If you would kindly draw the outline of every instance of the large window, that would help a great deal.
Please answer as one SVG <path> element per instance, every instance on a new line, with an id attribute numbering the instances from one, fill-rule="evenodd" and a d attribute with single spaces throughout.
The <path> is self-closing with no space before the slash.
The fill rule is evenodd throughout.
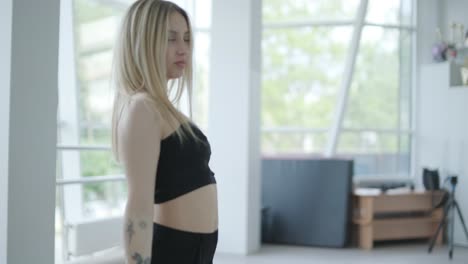
<path id="1" fill-rule="evenodd" d="M 57 174 L 58 188 L 56 217 L 57 229 L 57 254 L 56 263 L 61 263 L 62 255 L 67 258 L 69 245 L 62 238 L 65 225 L 122 215 L 126 201 L 127 189 L 121 167 L 114 162 L 110 149 L 112 104 L 114 91 L 110 81 L 113 48 L 119 24 L 125 11 L 134 0 L 63 0 L 61 10 L 61 33 L 59 105 L 58 128 L 58 161 Z M 193 119 L 203 129 L 207 129 L 207 112 L 209 61 L 211 0 L 180 0 L 175 2 L 188 11 L 194 30 L 194 78 Z"/>
<path id="2" fill-rule="evenodd" d="M 390 177 L 409 176 L 410 170 L 412 132 L 411 127 L 411 93 L 413 69 L 414 1 L 392 0 L 387 1 L 343 0 L 293 1 L 263 0 L 263 30 L 262 45 L 263 49 L 262 90 L 262 152 L 266 155 L 278 155 L 299 154 L 309 156 L 322 156 L 326 154 L 334 156 L 349 157 L 355 159 L 355 176 L 360 177 Z M 338 109 L 345 109 L 341 117 L 337 116 Z M 354 39 L 358 42 L 357 48 L 352 48 Z M 338 133 L 333 133 L 333 126 L 338 127 Z M 351 78 L 349 84 L 344 80 Z M 344 96 L 345 100 L 338 100 Z"/>

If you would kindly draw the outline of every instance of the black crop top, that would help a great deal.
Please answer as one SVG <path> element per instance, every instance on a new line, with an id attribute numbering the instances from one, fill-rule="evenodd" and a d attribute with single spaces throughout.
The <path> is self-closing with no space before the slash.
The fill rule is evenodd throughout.
<path id="1" fill-rule="evenodd" d="M 154 203 L 163 203 L 201 187 L 209 184 L 216 183 L 214 174 L 210 169 L 208 164 L 211 156 L 211 149 L 208 140 L 201 130 L 191 122 L 190 125 L 194 132 L 200 140 L 193 138 L 189 138 L 181 144 L 180 140 L 175 132 L 162 140 L 160 147 L 160 154 L 156 176 L 156 180 L 154 198 Z"/>

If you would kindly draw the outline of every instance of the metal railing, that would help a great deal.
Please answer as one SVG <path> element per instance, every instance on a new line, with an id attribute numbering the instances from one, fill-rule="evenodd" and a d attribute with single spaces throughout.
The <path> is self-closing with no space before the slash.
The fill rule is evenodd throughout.
<path id="1" fill-rule="evenodd" d="M 124 175 L 109 175 L 107 176 L 100 176 L 84 177 L 75 179 L 65 180 L 57 180 L 56 183 L 57 187 L 58 186 L 70 185 L 77 184 L 96 183 L 105 182 L 124 181 L 126 179 Z"/>

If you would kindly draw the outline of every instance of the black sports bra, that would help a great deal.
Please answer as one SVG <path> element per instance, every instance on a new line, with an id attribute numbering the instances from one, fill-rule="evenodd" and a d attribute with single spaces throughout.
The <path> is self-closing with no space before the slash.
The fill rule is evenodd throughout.
<path id="1" fill-rule="evenodd" d="M 162 140 L 160 147 L 160 153 L 156 177 L 156 181 L 154 197 L 154 203 L 162 203 L 173 199 L 196 189 L 216 182 L 214 174 L 210 169 L 208 164 L 211 156 L 211 148 L 206 137 L 200 129 L 192 123 L 189 123 L 194 132 L 200 140 L 190 137 L 182 143 L 175 132 Z M 177 128 L 182 130 L 182 127 Z"/>

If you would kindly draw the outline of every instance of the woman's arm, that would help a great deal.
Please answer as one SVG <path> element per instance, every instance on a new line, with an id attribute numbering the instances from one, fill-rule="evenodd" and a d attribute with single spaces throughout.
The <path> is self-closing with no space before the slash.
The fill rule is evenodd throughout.
<path id="1" fill-rule="evenodd" d="M 141 264 L 151 263 L 152 244 L 153 232 L 153 213 L 155 182 L 157 165 L 159 157 L 161 136 L 161 124 L 159 116 L 148 104 L 148 103 L 143 97 L 136 97 L 127 105 L 127 109 L 123 113 L 119 122 L 118 137 L 118 142 L 119 156 L 124 167 L 128 182 L 128 199 L 124 216 L 124 244 L 126 263 Z"/>

